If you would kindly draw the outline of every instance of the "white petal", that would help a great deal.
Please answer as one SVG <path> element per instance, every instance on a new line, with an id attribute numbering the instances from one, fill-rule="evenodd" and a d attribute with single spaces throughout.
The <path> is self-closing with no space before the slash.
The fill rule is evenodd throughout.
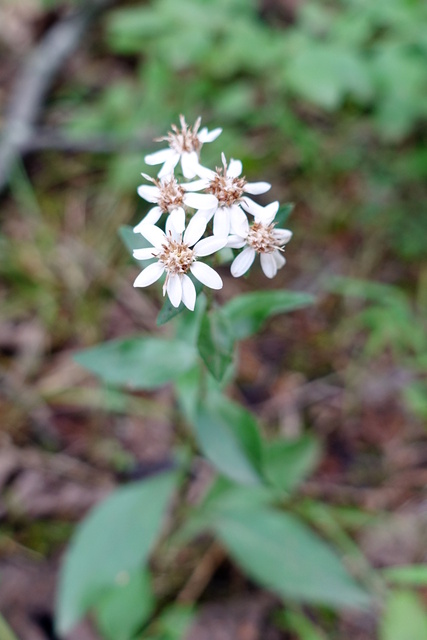
<path id="1" fill-rule="evenodd" d="M 218 208 L 214 215 L 214 219 L 213 230 L 214 235 L 220 237 L 228 237 L 230 230 L 230 212 L 229 208 Z"/>
<path id="2" fill-rule="evenodd" d="M 249 225 L 247 217 L 243 210 L 237 205 L 233 205 L 230 209 L 230 220 L 231 232 L 243 237 L 246 237 L 249 231 Z"/>
<path id="3" fill-rule="evenodd" d="M 181 157 L 181 161 L 182 171 L 185 178 L 190 179 L 194 178 L 197 174 L 197 168 L 199 163 L 198 160 L 198 154 L 194 151 L 189 153 L 183 153 Z"/>
<path id="4" fill-rule="evenodd" d="M 217 206 L 218 202 L 216 197 L 211 194 L 188 193 L 184 195 L 183 201 L 186 205 L 192 208 L 204 210 L 209 210 Z"/>
<path id="5" fill-rule="evenodd" d="M 155 186 L 145 185 L 140 185 L 137 190 L 139 196 L 151 203 L 157 203 L 159 198 L 160 192 L 159 188 Z"/>
<path id="6" fill-rule="evenodd" d="M 231 177 L 234 178 L 240 176 L 243 168 L 240 160 L 231 159 L 229 165 L 227 169 L 227 177 Z"/>
<path id="7" fill-rule="evenodd" d="M 173 218 L 169 215 L 166 221 L 165 230 L 166 235 L 169 240 L 173 240 L 177 242 L 181 242 L 182 240 L 182 233 L 177 231 L 173 223 Z"/>
<path id="8" fill-rule="evenodd" d="M 198 164 L 197 169 L 197 174 L 200 178 L 204 179 L 211 180 L 215 177 L 216 173 L 212 170 L 208 168 L 201 166 L 203 165 Z"/>
<path id="9" fill-rule="evenodd" d="M 290 230 L 284 229 L 274 229 L 273 235 L 278 241 L 281 245 L 287 243 L 291 239 L 293 234 Z"/>
<path id="10" fill-rule="evenodd" d="M 238 235 L 235 234 L 233 235 L 228 236 L 226 246 L 230 248 L 242 248 L 245 246 L 246 242 L 246 238 L 242 237 Z"/>
<path id="11" fill-rule="evenodd" d="M 155 152 L 144 157 L 144 161 L 145 159 L 146 164 L 153 165 L 161 164 L 166 162 L 175 152 L 171 148 L 167 148 Z"/>
<path id="12" fill-rule="evenodd" d="M 266 224 L 270 224 L 273 220 L 279 208 L 279 203 L 280 202 L 276 201 L 264 207 L 260 207 L 259 213 L 255 217 L 256 221 L 260 221 Z"/>
<path id="13" fill-rule="evenodd" d="M 154 247 L 151 247 L 147 248 L 141 248 L 133 250 L 133 257 L 138 260 L 146 260 L 151 259 L 157 255 L 157 251 Z"/>
<path id="14" fill-rule="evenodd" d="M 209 180 L 205 179 L 201 179 L 197 180 L 180 185 L 184 190 L 189 191 L 199 191 L 208 187 L 209 185 Z"/>
<path id="15" fill-rule="evenodd" d="M 176 152 L 173 152 L 173 155 L 170 156 L 164 164 L 158 174 L 158 178 L 163 178 L 173 174 L 175 168 L 178 163 L 180 158 L 180 154 Z"/>
<path id="16" fill-rule="evenodd" d="M 173 210 L 168 217 L 167 221 L 166 232 L 168 232 L 170 224 L 173 226 L 177 233 L 183 233 L 185 228 L 185 210 L 181 207 L 177 207 L 179 208 Z"/>
<path id="17" fill-rule="evenodd" d="M 154 247 L 159 248 L 165 243 L 166 239 L 165 233 L 158 227 L 154 225 L 149 224 L 145 224 L 141 226 L 140 232 Z"/>
<path id="18" fill-rule="evenodd" d="M 202 262 L 195 262 L 191 265 L 190 269 L 193 275 L 203 284 L 211 288 L 216 289 L 221 289 L 223 285 L 222 279 L 217 272 L 208 265 Z"/>
<path id="19" fill-rule="evenodd" d="M 206 221 L 209 222 L 212 218 L 216 211 L 217 211 L 218 207 L 217 206 L 209 210 L 204 210 L 202 209 L 196 212 L 193 217 L 199 216 L 203 216 Z"/>
<path id="20" fill-rule="evenodd" d="M 209 132 L 207 128 L 205 127 L 198 132 L 198 137 L 201 143 L 208 143 L 214 141 L 222 132 L 222 128 L 216 128 Z"/>
<path id="21" fill-rule="evenodd" d="M 158 207 L 153 207 L 141 221 L 141 222 L 133 228 L 134 233 L 139 233 L 143 225 L 148 224 L 155 225 L 160 218 L 162 214 L 162 210 Z"/>
<path id="22" fill-rule="evenodd" d="M 178 307 L 180 305 L 182 297 L 182 288 L 181 279 L 179 275 L 170 275 L 169 273 L 167 284 L 167 293 L 171 303 L 174 307 Z"/>
<path id="23" fill-rule="evenodd" d="M 149 286 L 160 278 L 164 271 L 164 266 L 160 262 L 156 262 L 146 267 L 140 274 L 139 274 L 134 283 L 133 287 L 142 287 Z"/>
<path id="24" fill-rule="evenodd" d="M 268 278 L 273 278 L 277 273 L 277 265 L 274 257 L 272 253 L 261 253 L 260 258 L 261 266 L 264 273 Z"/>
<path id="25" fill-rule="evenodd" d="M 182 301 L 187 308 L 191 311 L 193 311 L 195 306 L 196 298 L 196 290 L 193 283 L 189 277 L 184 274 L 181 281 L 182 287 Z"/>
<path id="26" fill-rule="evenodd" d="M 286 261 L 285 257 L 283 255 L 280 251 L 276 250 L 272 252 L 272 254 L 276 264 L 277 268 L 279 269 L 285 265 Z"/>
<path id="27" fill-rule="evenodd" d="M 266 182 L 257 182 L 255 183 L 247 183 L 245 186 L 245 192 L 253 195 L 260 194 L 267 192 L 271 187 L 271 184 L 270 184 Z"/>
<path id="28" fill-rule="evenodd" d="M 251 266 L 255 258 L 255 250 L 251 247 L 247 247 L 236 257 L 231 265 L 231 273 L 233 277 L 239 277 L 246 273 Z"/>
<path id="29" fill-rule="evenodd" d="M 206 229 L 207 223 L 207 219 L 203 216 L 193 216 L 190 221 L 184 233 L 183 239 L 185 244 L 189 245 L 190 247 L 197 243 L 204 233 Z"/>
<path id="30" fill-rule="evenodd" d="M 258 204 L 256 203 L 251 199 L 247 197 L 243 197 L 241 200 L 240 205 L 243 209 L 252 215 L 257 216 L 263 208 Z"/>
<path id="31" fill-rule="evenodd" d="M 210 236 L 199 241 L 194 247 L 195 254 L 200 257 L 210 255 L 218 251 L 223 248 L 226 244 L 226 238 L 223 238 L 214 236 Z"/>

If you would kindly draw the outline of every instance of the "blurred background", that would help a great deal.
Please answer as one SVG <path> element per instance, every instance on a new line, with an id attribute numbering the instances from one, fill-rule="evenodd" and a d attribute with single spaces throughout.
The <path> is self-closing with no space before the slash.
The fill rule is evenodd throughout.
<path id="1" fill-rule="evenodd" d="M 106 0 L 0 0 L 0 225 L 0 609 L 21 640 L 53 640 L 52 614 L 58 562 L 75 523 L 117 483 L 145 474 L 168 458 L 173 435 L 170 414 L 173 400 L 168 389 L 156 394 L 129 395 L 102 388 L 71 359 L 74 351 L 107 339 L 139 332 L 169 332 L 155 325 L 161 302 L 157 289 L 133 290 L 132 283 L 138 271 L 116 233 L 120 225 L 138 223 L 147 208 L 136 193 L 145 154 L 156 149 L 153 138 L 165 134 L 182 112 L 191 124 L 199 114 L 204 126 L 225 128 L 218 141 L 202 149 L 204 166 L 219 165 L 220 152 L 242 159 L 247 180 L 268 180 L 273 186 L 263 203 L 275 199 L 296 204 L 286 224 L 295 234 L 287 249 L 287 265 L 271 283 L 255 268 L 249 278 L 234 281 L 223 268 L 225 284 L 219 298 L 226 301 L 238 292 L 262 288 L 287 288 L 316 294 L 317 305 L 271 321 L 260 337 L 246 341 L 240 349 L 236 394 L 266 425 L 279 424 L 283 435 L 316 434 L 324 446 L 320 466 L 301 492 L 346 508 L 347 522 L 370 561 L 377 567 L 427 561 L 427 318 L 427 4 L 422 0 L 193 0 L 112 1 Z M 266 620 L 267 596 L 231 572 L 228 582 L 214 576 L 203 597 L 202 620 L 191 638 L 199 640 L 306 640 L 302 633 Z M 369 640 L 377 638 L 377 621 L 368 615 L 328 617 L 323 638 Z M 98 636 L 83 626 L 72 639 L 89 640 Z"/>

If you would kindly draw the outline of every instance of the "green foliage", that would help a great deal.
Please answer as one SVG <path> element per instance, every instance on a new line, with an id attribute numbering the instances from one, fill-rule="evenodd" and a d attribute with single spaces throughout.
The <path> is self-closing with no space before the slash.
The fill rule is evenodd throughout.
<path id="1" fill-rule="evenodd" d="M 174 380 L 187 371 L 195 364 L 195 349 L 183 342 L 147 337 L 111 341 L 75 354 L 75 359 L 79 364 L 98 376 L 106 383 L 127 388 L 132 390 L 147 389 L 153 389 L 164 385 Z"/>
<path id="2" fill-rule="evenodd" d="M 105 610 L 102 614 L 104 598 L 111 598 L 114 607 L 119 606 L 123 599 L 114 589 L 124 583 L 138 585 L 133 581 L 135 571 L 145 563 L 160 532 L 165 510 L 176 484 L 176 474 L 168 473 L 123 487 L 117 490 L 100 505 L 95 508 L 76 531 L 66 556 L 61 578 L 57 610 L 57 625 L 61 633 L 67 633 L 85 614 L 92 607 L 101 606 L 101 625 L 105 620 Z"/>
<path id="3" fill-rule="evenodd" d="M 326 640 L 326 637 L 320 629 L 301 612 L 287 609 L 276 616 L 276 620 L 283 629 L 287 631 L 291 631 L 298 634 L 298 640 Z"/>
<path id="4" fill-rule="evenodd" d="M 406 565 L 404 566 L 390 567 L 383 570 L 384 577 L 391 583 L 395 585 L 410 587 L 418 587 L 427 585 L 427 565 Z"/>
<path id="5" fill-rule="evenodd" d="M 148 620 L 154 609 L 154 598 L 151 587 L 149 575 L 146 571 L 139 570 L 129 575 L 128 579 L 108 590 L 97 605 L 95 611 L 98 628 L 106 640 L 132 640 L 140 627 Z"/>
<path id="6" fill-rule="evenodd" d="M 274 441 L 265 443 L 264 450 L 264 467 L 266 476 L 272 485 L 283 491 L 288 492 L 295 490 L 298 486 L 307 476 L 313 472 L 320 458 L 320 449 L 318 440 L 311 437 L 305 436 L 295 440 L 290 440 L 278 439 Z"/>
<path id="7" fill-rule="evenodd" d="M 13 633 L 9 626 L 6 622 L 2 615 L 0 613 L 0 636 L 1 640 L 18 640 L 17 636 Z"/>
<path id="8" fill-rule="evenodd" d="M 369 601 L 367 594 L 355 583 L 331 549 L 301 522 L 293 516 L 264 507 L 255 510 L 239 511 L 222 516 L 214 524 L 215 531 L 235 561 L 250 576 L 262 585 L 286 599 L 353 608 L 366 607 Z"/>
<path id="9" fill-rule="evenodd" d="M 232 359 L 234 343 L 232 332 L 232 327 L 227 318 L 219 312 L 208 313 L 204 314 L 201 325 L 198 340 L 198 347 L 200 355 L 213 377 L 220 382 L 223 378 L 232 363 Z"/>
<path id="10" fill-rule="evenodd" d="M 242 407 L 217 394 L 212 394 L 200 404 L 194 417 L 194 427 L 199 446 L 208 459 L 219 471 L 235 481 L 245 484 L 257 484 L 260 480 L 261 456 L 261 442 L 258 427 L 254 416 Z"/>
<path id="11" fill-rule="evenodd" d="M 380 635 L 380 640 L 421 640 L 427 637 L 427 614 L 423 606 L 420 597 L 409 591 L 395 591 L 390 593 L 388 598 L 384 615 L 381 622 Z"/>
<path id="12" fill-rule="evenodd" d="M 183 605 L 176 604 L 165 608 L 160 614 L 154 623 L 150 627 L 146 636 L 144 633 L 144 640 L 182 640 L 186 635 L 194 619 L 195 612 L 191 607 Z"/>
<path id="13" fill-rule="evenodd" d="M 226 117 L 235 122 L 241 119 L 268 122 L 268 114 L 283 111 L 283 103 L 290 95 L 299 103 L 306 103 L 326 112 L 343 110 L 349 100 L 359 108 L 359 117 L 364 118 L 386 139 L 397 140 L 407 135 L 427 114 L 425 66 L 427 57 L 424 34 L 420 26 L 427 20 L 427 9 L 423 3 L 409 3 L 405 0 L 380 0 L 374 4 L 353 0 L 323 5 L 313 0 L 303 3 L 297 12 L 294 24 L 285 31 L 260 20 L 256 3 L 239 0 L 216 0 L 210 3 L 199 0 L 158 0 L 153 3 L 120 8 L 110 13 L 107 22 L 107 43 L 115 53 L 124 56 L 144 56 L 144 66 L 140 73 L 141 82 L 134 84 L 121 80 L 104 89 L 96 109 L 88 105 L 73 117 L 72 129 L 80 135 L 96 131 L 115 132 L 121 136 L 137 132 L 141 122 L 165 122 L 179 105 L 188 112 L 194 104 L 202 104 L 214 109 L 214 117 Z M 186 91 L 182 91 L 180 75 L 186 73 Z M 253 79 L 258 83 L 258 92 L 253 91 Z M 365 115 L 367 106 L 373 115 Z M 258 100 L 259 91 L 264 99 Z"/>
<path id="14" fill-rule="evenodd" d="M 310 294 L 276 290 L 274 291 L 256 292 L 243 294 L 232 299 L 222 308 L 221 312 L 225 317 L 232 329 L 235 339 L 238 340 L 246 338 L 260 330 L 268 318 L 275 315 L 292 311 L 297 309 L 306 307 L 314 302 L 314 298 Z"/>

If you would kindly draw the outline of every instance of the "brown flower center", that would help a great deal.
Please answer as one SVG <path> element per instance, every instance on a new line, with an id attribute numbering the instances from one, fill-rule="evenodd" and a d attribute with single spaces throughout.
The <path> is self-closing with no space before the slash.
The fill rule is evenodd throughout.
<path id="1" fill-rule="evenodd" d="M 247 238 L 247 244 L 260 253 L 271 253 L 277 249 L 281 249 L 280 245 L 274 234 L 274 224 L 267 225 L 259 222 L 254 222 L 250 228 Z"/>
<path id="2" fill-rule="evenodd" d="M 183 200 L 185 193 L 184 189 L 179 185 L 175 177 L 171 176 L 170 180 L 156 181 L 155 183 L 161 192 L 158 199 L 158 205 L 164 213 L 172 211 L 177 208 L 183 206 Z"/>
<path id="3" fill-rule="evenodd" d="M 181 128 L 174 124 L 171 125 L 172 131 L 168 132 L 167 136 L 155 139 L 158 141 L 167 141 L 171 149 L 175 150 L 180 154 L 187 152 L 189 153 L 195 151 L 199 154 L 202 144 L 197 135 L 201 122 L 200 116 L 192 127 L 188 126 L 183 115 L 180 115 L 180 120 Z"/>
<path id="4" fill-rule="evenodd" d="M 244 192 L 246 181 L 244 177 L 227 177 L 226 172 L 226 167 L 223 169 L 216 169 L 216 174 L 209 184 L 206 191 L 217 197 L 219 207 L 228 207 L 239 202 Z"/>
<path id="5" fill-rule="evenodd" d="M 191 265 L 195 260 L 194 250 L 189 247 L 181 241 L 176 241 L 168 238 L 166 242 L 162 247 L 163 251 L 158 255 L 158 259 L 162 262 L 167 272 L 172 275 L 179 274 L 185 274 L 189 270 Z"/>

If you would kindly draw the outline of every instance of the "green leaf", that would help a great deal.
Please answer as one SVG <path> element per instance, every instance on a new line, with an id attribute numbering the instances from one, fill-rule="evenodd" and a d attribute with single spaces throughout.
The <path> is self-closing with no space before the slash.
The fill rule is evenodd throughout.
<path id="1" fill-rule="evenodd" d="M 279 613 L 275 618 L 281 628 L 282 628 L 286 631 L 291 631 L 298 634 L 298 640 L 326 640 L 326 638 L 322 631 L 315 626 L 307 616 L 300 612 L 291 610 L 287 608 L 286 610 Z"/>
<path id="2" fill-rule="evenodd" d="M 57 623 L 59 631 L 65 634 L 84 616 L 88 609 L 95 605 L 115 586 L 128 579 L 135 570 L 146 562 L 150 552 L 160 532 L 165 509 L 170 499 L 176 483 L 176 474 L 166 473 L 119 489 L 94 509 L 77 529 L 67 553 L 61 575 L 57 613 Z"/>
<path id="3" fill-rule="evenodd" d="M 154 627 L 155 631 L 153 635 L 153 640 L 181 640 L 186 637 L 188 631 L 195 618 L 195 612 L 193 608 L 187 605 L 173 604 L 164 610 L 156 620 Z"/>
<path id="4" fill-rule="evenodd" d="M 257 424 L 253 415 L 242 407 L 232 402 L 219 394 L 213 394 L 198 407 L 194 419 L 194 426 L 198 442 L 202 451 L 214 466 L 223 474 L 239 483 L 246 484 L 256 484 L 260 482 L 261 448 L 261 443 Z"/>
<path id="5" fill-rule="evenodd" d="M 186 309 L 185 305 L 181 302 L 178 307 L 174 307 L 167 296 L 158 315 L 156 322 L 157 326 L 161 326 L 165 324 L 175 317 L 180 314 Z"/>
<path id="6" fill-rule="evenodd" d="M 126 225 L 122 225 L 119 229 L 119 235 L 123 243 L 129 252 L 132 257 L 133 255 L 133 250 L 141 248 L 147 248 L 152 246 L 142 235 L 138 233 L 134 233 L 133 227 Z M 146 266 L 152 262 L 148 260 L 140 261 L 136 260 L 136 262 L 140 263 Z"/>
<path id="7" fill-rule="evenodd" d="M 415 593 L 407 591 L 397 591 L 391 593 L 387 601 L 385 611 L 381 620 L 380 629 L 380 640 L 424 640 L 427 636 L 427 616 L 421 600 Z"/>
<path id="8" fill-rule="evenodd" d="M 243 294 L 233 299 L 224 306 L 221 312 L 228 320 L 233 332 L 235 339 L 243 339 L 259 331 L 267 319 L 271 316 L 292 311 L 313 304 L 315 298 L 310 294 L 288 291 L 276 290 L 261 292 Z"/>
<path id="9" fill-rule="evenodd" d="M 6 622 L 2 615 L 0 613 L 0 636 L 1 640 L 18 640 L 17 636 L 13 633 L 9 626 Z"/>
<path id="10" fill-rule="evenodd" d="M 274 221 L 277 226 L 278 227 L 282 228 L 285 223 L 293 210 L 295 205 L 292 203 L 286 203 L 280 207 L 275 217 Z"/>
<path id="11" fill-rule="evenodd" d="M 133 338 L 111 341 L 78 353 L 74 357 L 76 362 L 98 376 L 106 383 L 131 389 L 151 389 L 159 387 L 177 378 L 194 366 L 197 357 L 195 348 L 180 341 L 170 341 L 163 338 Z"/>
<path id="12" fill-rule="evenodd" d="M 100 602 L 96 607 L 96 618 L 99 629 L 106 640 L 132 640 L 140 627 L 148 620 L 154 609 L 154 597 L 152 593 L 148 572 L 138 570 L 125 579 L 122 584 L 117 584 L 103 596 Z"/>
<path id="13" fill-rule="evenodd" d="M 383 576 L 390 582 L 397 585 L 418 587 L 421 586 L 427 586 L 427 565 L 409 565 L 385 568 L 382 572 Z"/>
<path id="14" fill-rule="evenodd" d="M 223 476 L 218 476 L 213 483 L 201 503 L 192 510 L 178 532 L 174 537 L 174 542 L 181 544 L 187 544 L 194 538 L 211 527 L 212 523 L 222 515 L 239 510 L 253 509 L 262 505 L 273 504 L 278 497 L 271 488 L 261 484 L 254 486 L 239 485 Z"/>
<path id="15" fill-rule="evenodd" d="M 214 312 L 209 314 L 205 313 L 202 319 L 198 341 L 198 346 L 199 352 L 208 369 L 217 381 L 221 381 L 226 373 L 232 362 L 234 342 L 230 326 L 226 318 L 219 313 Z"/>
<path id="16" fill-rule="evenodd" d="M 320 458 L 320 447 L 317 439 L 308 436 L 304 436 L 296 440 L 287 440 L 281 439 L 266 444 L 264 454 L 264 470 L 267 477 L 273 485 L 282 490 L 289 492 L 295 489 L 315 468 Z"/>
<path id="17" fill-rule="evenodd" d="M 239 511 L 220 518 L 214 525 L 214 529 L 223 543 L 239 566 L 252 578 L 266 588 L 271 590 L 286 599 L 342 607 L 360 608 L 367 605 L 369 598 L 347 572 L 341 562 L 328 545 L 301 522 L 291 515 L 262 507 L 255 510 Z"/>

